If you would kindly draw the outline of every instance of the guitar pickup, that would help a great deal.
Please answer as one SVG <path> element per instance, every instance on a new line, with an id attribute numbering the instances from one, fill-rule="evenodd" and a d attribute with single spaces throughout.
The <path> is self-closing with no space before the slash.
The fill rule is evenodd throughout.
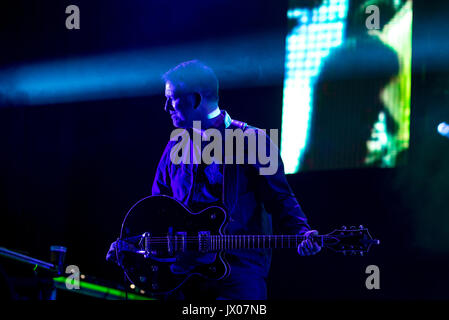
<path id="1" fill-rule="evenodd" d="M 175 251 L 178 252 L 178 251 L 185 252 L 186 250 L 186 243 L 187 233 L 185 232 L 176 232 L 175 239 Z"/>
<path id="2" fill-rule="evenodd" d="M 202 231 L 198 232 L 199 247 L 199 251 L 203 253 L 209 251 L 210 245 L 210 231 Z"/>

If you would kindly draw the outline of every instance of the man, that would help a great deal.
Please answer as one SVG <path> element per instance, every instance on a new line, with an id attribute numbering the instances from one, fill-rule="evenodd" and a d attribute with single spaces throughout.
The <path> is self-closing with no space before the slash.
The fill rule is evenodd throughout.
<path id="1" fill-rule="evenodd" d="M 152 195 L 162 194 L 171 196 L 182 202 L 193 211 L 198 211 L 213 204 L 221 204 L 231 217 L 226 229 L 227 234 L 272 234 L 272 216 L 275 232 L 287 234 L 301 234 L 307 237 L 298 247 L 298 253 L 303 256 L 315 254 L 322 249 L 310 236 L 318 234 L 315 230 L 311 230 L 304 215 L 291 190 L 285 177 L 282 163 L 277 148 L 275 149 L 278 167 L 274 174 L 262 175 L 258 172 L 262 164 L 236 164 L 217 161 L 207 165 L 201 162 L 174 164 L 169 154 L 177 141 L 169 141 L 158 166 L 152 189 Z M 180 63 L 164 75 L 166 100 L 165 111 L 170 113 L 174 126 L 191 132 L 195 121 L 201 121 L 201 129 L 214 128 L 222 132 L 226 129 L 259 130 L 242 122 L 231 119 L 227 112 L 218 108 L 218 81 L 212 69 L 196 60 Z M 271 251 L 266 249 L 228 250 L 226 256 L 231 268 L 231 273 L 227 278 L 219 281 L 209 281 L 199 278 L 191 279 L 171 296 L 176 299 L 188 298 L 256 300 L 262 300 L 267 298 L 266 280 L 271 260 Z M 114 260 L 116 243 L 113 243 L 106 259 Z M 264 136 L 267 140 L 273 146 L 269 138 Z M 197 147 L 203 146 L 192 146 L 191 150 Z"/>

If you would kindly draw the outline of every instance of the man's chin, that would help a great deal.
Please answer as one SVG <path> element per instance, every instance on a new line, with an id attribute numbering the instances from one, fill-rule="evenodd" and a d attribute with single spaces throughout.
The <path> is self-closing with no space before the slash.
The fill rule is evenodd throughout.
<path id="1" fill-rule="evenodd" d="M 173 125 L 174 127 L 179 128 L 186 128 L 186 126 L 184 122 L 184 121 L 179 120 L 179 119 L 174 118 L 172 119 Z"/>

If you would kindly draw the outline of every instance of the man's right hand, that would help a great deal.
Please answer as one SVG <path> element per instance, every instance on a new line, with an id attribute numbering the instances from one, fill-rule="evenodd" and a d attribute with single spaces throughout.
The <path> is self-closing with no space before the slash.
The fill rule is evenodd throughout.
<path id="1" fill-rule="evenodd" d="M 112 243 L 106 256 L 106 260 L 110 262 L 116 263 L 117 265 L 121 266 L 123 259 L 123 251 L 130 251 L 134 252 L 138 249 L 133 245 L 129 243 L 119 239 L 118 239 Z M 118 257 L 119 261 L 116 261 Z"/>

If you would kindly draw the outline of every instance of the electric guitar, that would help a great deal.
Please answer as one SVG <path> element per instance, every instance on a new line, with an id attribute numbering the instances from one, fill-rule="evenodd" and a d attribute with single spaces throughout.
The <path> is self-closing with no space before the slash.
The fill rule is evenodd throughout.
<path id="1" fill-rule="evenodd" d="M 120 263 L 129 281 L 137 287 L 153 294 L 168 293 L 178 288 L 193 275 L 201 276 L 207 279 L 219 280 L 225 278 L 231 271 L 230 267 L 226 260 L 225 250 L 296 248 L 305 238 L 298 235 L 229 235 L 225 233 L 228 217 L 224 209 L 218 206 L 211 206 L 199 212 L 191 212 L 180 202 L 168 196 L 150 196 L 140 200 L 129 210 L 124 219 L 121 229 L 120 240 L 127 244 L 127 248 L 120 251 L 121 256 Z M 372 244 L 379 244 L 379 240 L 373 240 L 367 229 L 361 226 L 357 228 L 343 228 L 335 230 L 330 234 L 313 236 L 314 240 L 319 242 L 322 247 L 346 254 L 362 254 L 368 252 Z"/>

